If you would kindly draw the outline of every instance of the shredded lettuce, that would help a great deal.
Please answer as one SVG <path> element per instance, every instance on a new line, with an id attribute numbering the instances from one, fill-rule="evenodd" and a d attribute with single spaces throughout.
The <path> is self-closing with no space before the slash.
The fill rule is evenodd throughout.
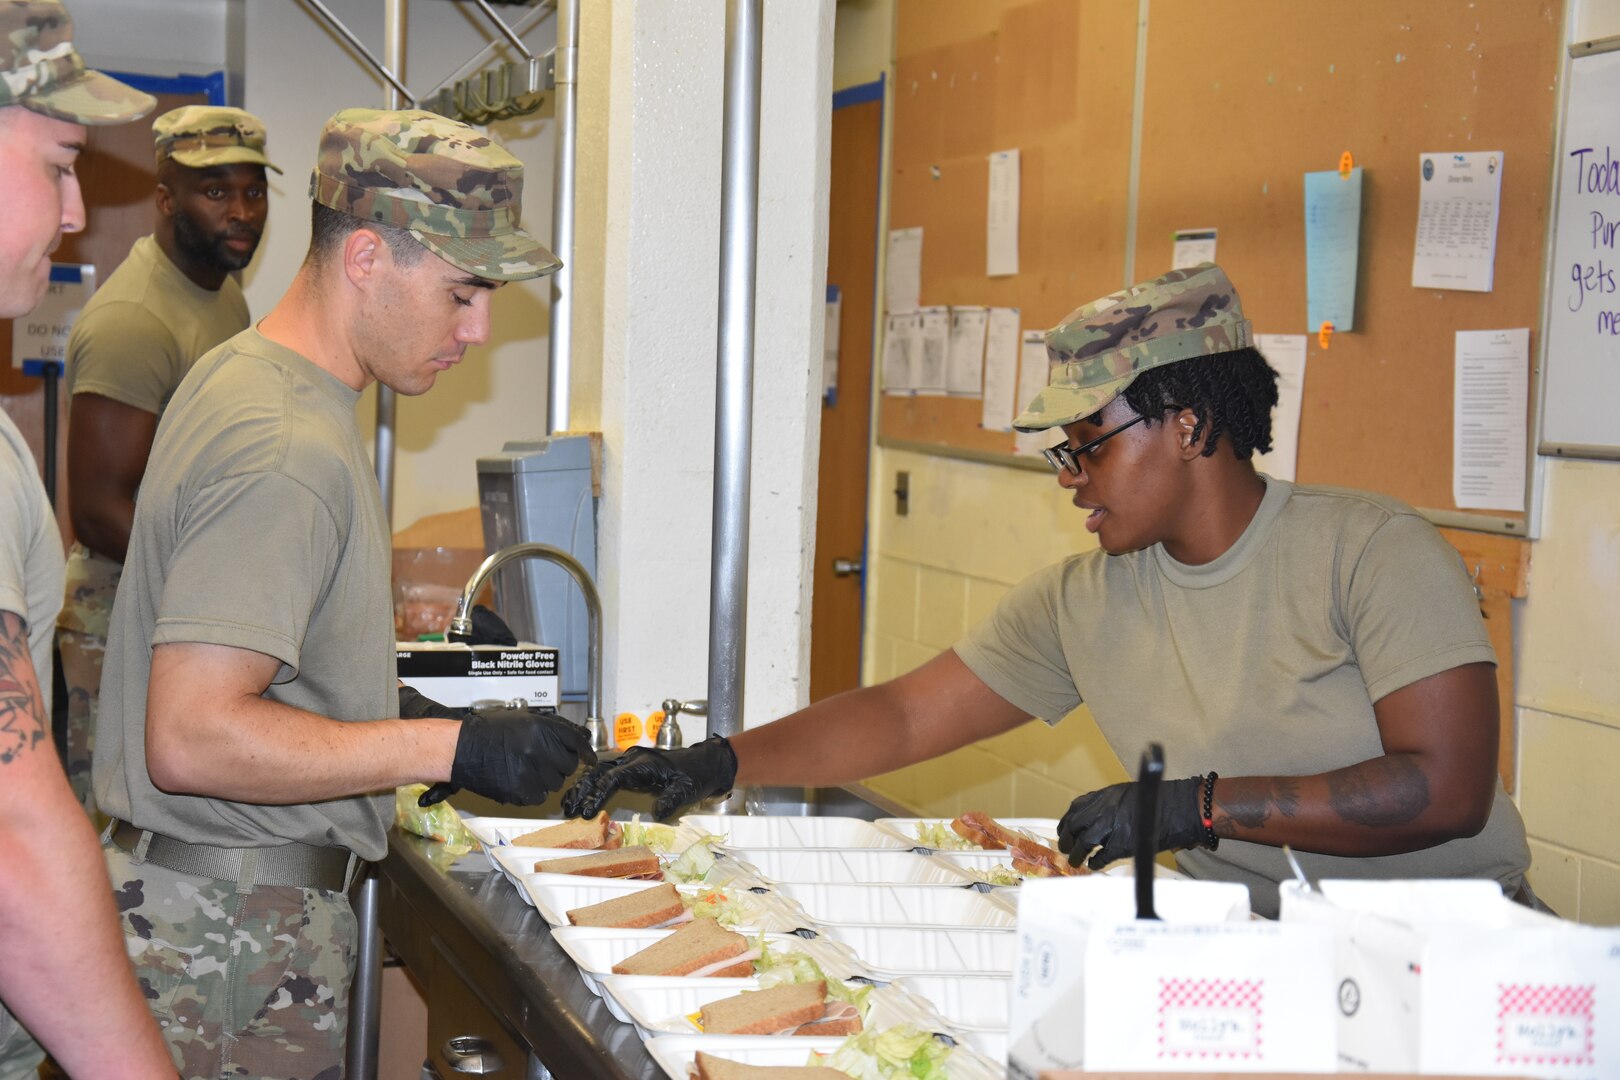
<path id="1" fill-rule="evenodd" d="M 402 830 L 445 844 L 446 853 L 459 856 L 470 852 L 476 845 L 476 840 L 447 800 L 443 800 L 426 809 L 418 805 L 418 799 L 428 788 L 423 783 L 396 788 L 395 799 L 396 821 Z"/>
<path id="2" fill-rule="evenodd" d="M 979 845 L 962 837 L 951 829 L 949 822 L 919 822 L 915 827 L 920 844 L 933 850 L 953 851 L 982 850 Z"/>
<path id="3" fill-rule="evenodd" d="M 827 976 L 815 960 L 803 951 L 787 949 L 773 949 L 761 935 L 755 941 L 761 952 L 760 958 L 755 961 L 755 968 L 761 989 L 782 985 L 825 982 L 828 997 L 854 1005 L 863 1020 L 870 1006 L 869 997 L 873 986 L 862 984 L 847 984 Z"/>
<path id="4" fill-rule="evenodd" d="M 666 880 L 681 883 L 687 883 L 705 880 L 717 861 L 712 849 L 713 844 L 723 841 L 723 837 L 715 835 L 705 835 L 684 850 L 677 859 L 664 869 Z"/>
<path id="5" fill-rule="evenodd" d="M 896 1026 L 880 1031 L 863 1031 L 848 1037 L 839 1047 L 818 1063 L 842 1071 L 855 1080 L 948 1080 L 945 1062 L 952 1049 L 931 1034 L 908 1026 Z"/>
<path id="6" fill-rule="evenodd" d="M 1016 886 L 1022 884 L 1023 876 L 1009 865 L 997 864 L 984 869 L 972 867 L 964 867 L 965 870 L 979 880 L 992 885 L 1003 886 Z"/>
<path id="7" fill-rule="evenodd" d="M 675 842 L 676 832 L 675 827 L 653 823 L 643 823 L 639 814 L 634 814 L 630 821 L 622 824 L 622 846 L 646 846 L 655 852 L 662 854 L 672 850 Z"/>
<path id="8" fill-rule="evenodd" d="M 722 926 L 733 927 L 744 924 L 757 914 L 757 905 L 753 903 L 745 890 L 710 888 L 693 895 L 682 895 L 682 902 L 695 917 L 716 919 Z"/>

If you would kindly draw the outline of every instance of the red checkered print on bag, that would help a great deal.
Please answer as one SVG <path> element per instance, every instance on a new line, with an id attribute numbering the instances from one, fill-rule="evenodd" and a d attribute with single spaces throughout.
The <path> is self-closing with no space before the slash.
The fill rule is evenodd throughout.
<path id="1" fill-rule="evenodd" d="M 1257 1059 L 1262 1056 L 1264 980 L 1176 979 L 1160 979 L 1158 1057 L 1198 1059 L 1214 1058 Z M 1203 1013 L 1212 1019 L 1222 1016 L 1240 1021 L 1240 1038 L 1223 1040 L 1227 1045 L 1200 1047 L 1182 1046 L 1171 1029 L 1176 1017 L 1190 1013 Z"/>
<path id="2" fill-rule="evenodd" d="M 1595 985 L 1499 984 L 1497 1063 L 1518 1065 L 1563 1065 L 1590 1066 L 1595 1064 Z"/>

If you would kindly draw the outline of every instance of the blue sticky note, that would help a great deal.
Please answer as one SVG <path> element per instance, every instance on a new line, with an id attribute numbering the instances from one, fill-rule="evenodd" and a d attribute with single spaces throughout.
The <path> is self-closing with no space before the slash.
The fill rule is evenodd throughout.
<path id="1" fill-rule="evenodd" d="M 1305 216 L 1307 259 L 1307 330 L 1315 334 L 1325 322 L 1331 322 L 1336 332 L 1353 330 L 1362 194 L 1363 169 L 1356 167 L 1346 179 L 1336 171 L 1305 173 Z"/>

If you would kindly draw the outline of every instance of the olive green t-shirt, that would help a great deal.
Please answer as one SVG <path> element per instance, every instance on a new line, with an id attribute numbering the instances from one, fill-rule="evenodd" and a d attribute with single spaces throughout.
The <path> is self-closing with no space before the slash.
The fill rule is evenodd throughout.
<path id="1" fill-rule="evenodd" d="M 383 856 L 392 793 L 288 806 L 271 806 L 160 792 L 152 785 L 145 764 L 145 716 L 152 647 L 168 643 L 208 643 L 250 650 L 279 659 L 281 667 L 264 697 L 338 720 L 362 722 L 398 714 L 390 587 L 390 535 L 354 412 L 359 393 L 296 353 L 249 329 L 200 359 L 174 396 L 159 426 L 143 486 L 109 633 L 93 767 L 97 805 L 111 816 L 187 842 L 262 847 L 285 841 L 349 848 L 369 860 Z"/>
<path id="2" fill-rule="evenodd" d="M 22 434 L 7 414 L 0 410 L 0 609 L 22 617 L 26 624 L 32 662 L 48 718 L 52 702 L 52 665 L 51 650 L 56 616 L 62 601 L 63 551 L 55 515 L 50 506 L 33 457 Z"/>
<path id="3" fill-rule="evenodd" d="M 1267 478 L 1263 503 L 1237 543 L 1211 563 L 1195 566 L 1178 563 L 1159 546 L 1117 556 L 1091 551 L 1040 571 L 1014 588 L 991 615 L 954 647 L 964 663 L 1000 697 L 1053 723 L 1084 701 L 1117 756 L 1132 765 L 1150 740 L 1163 743 L 1171 777 L 1218 771 L 1222 776 L 1312 775 L 1383 755 L 1373 704 L 1393 691 L 1459 665 L 1496 660 L 1458 553 L 1418 513 L 1394 500 L 1363 492 L 1295 485 Z M 1498 783 L 1495 804 L 1482 833 L 1417 852 L 1368 858 L 1298 854 L 1311 878 L 1487 877 L 1516 888 L 1530 861 L 1521 817 Z M 1180 851 L 1177 862 L 1192 876 L 1246 883 L 1258 913 L 1276 914 L 1276 883 L 1291 876 L 1280 848 L 1223 839 L 1217 851 Z"/>
<path id="4" fill-rule="evenodd" d="M 137 239 L 126 258 L 86 303 L 70 331 L 65 376 L 67 396 L 91 392 L 159 416 L 193 363 L 207 352 L 249 326 L 249 311 L 239 284 L 228 274 L 219 290 L 207 290 L 193 282 L 168 258 L 151 235 Z"/>
<path id="5" fill-rule="evenodd" d="M 127 257 L 87 302 L 74 324 L 68 342 L 65 381 L 70 408 L 74 394 L 93 393 L 160 416 L 193 363 L 207 352 L 249 326 L 249 311 L 239 283 L 228 274 L 219 290 L 203 289 L 183 274 L 150 235 L 136 241 Z M 63 629 L 105 638 L 112 596 L 118 584 L 119 564 L 75 542 L 68 556 L 66 599 L 57 623 Z"/>

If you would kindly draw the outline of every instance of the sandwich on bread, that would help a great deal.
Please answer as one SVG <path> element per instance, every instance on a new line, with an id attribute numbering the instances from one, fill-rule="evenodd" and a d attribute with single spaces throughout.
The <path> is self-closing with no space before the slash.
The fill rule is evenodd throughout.
<path id="1" fill-rule="evenodd" d="M 622 830 L 617 823 L 609 821 L 605 809 L 594 818 L 569 820 L 520 835 L 511 841 L 512 846 L 561 849 L 617 849 L 620 845 Z"/>
<path id="2" fill-rule="evenodd" d="M 687 916 L 686 909 L 674 884 L 664 883 L 648 889 L 640 889 L 608 900 L 567 911 L 566 916 L 571 925 L 619 928 L 652 928 Z"/>
<path id="3" fill-rule="evenodd" d="M 848 1075 L 829 1068 L 815 1066 L 760 1066 L 750 1065 L 719 1057 L 704 1051 L 698 1051 L 691 1076 L 699 1080 L 829 1080 Z"/>
<path id="4" fill-rule="evenodd" d="M 749 976 L 754 973 L 754 960 L 759 954 L 742 935 L 725 929 L 712 919 L 694 919 L 649 946 L 613 965 L 614 974 L 735 977 Z"/>
<path id="5" fill-rule="evenodd" d="M 1007 828 L 981 812 L 969 811 L 951 821 L 951 828 L 956 834 L 986 850 L 1009 850 L 1013 868 L 1020 873 L 1033 876 L 1066 876 L 1090 873 L 1086 867 L 1071 865 L 1066 856 L 1048 846 Z"/>
<path id="6" fill-rule="evenodd" d="M 535 873 L 559 873 L 598 877 L 662 879 L 662 870 L 656 855 L 644 845 L 586 855 L 543 859 L 534 862 Z"/>
<path id="7" fill-rule="evenodd" d="M 862 1030 L 859 1012 L 852 1003 L 827 999 L 826 982 L 819 981 L 782 985 L 717 1000 L 701 1008 L 699 1022 L 705 1034 L 753 1034 L 776 1035 L 843 1036 Z"/>

